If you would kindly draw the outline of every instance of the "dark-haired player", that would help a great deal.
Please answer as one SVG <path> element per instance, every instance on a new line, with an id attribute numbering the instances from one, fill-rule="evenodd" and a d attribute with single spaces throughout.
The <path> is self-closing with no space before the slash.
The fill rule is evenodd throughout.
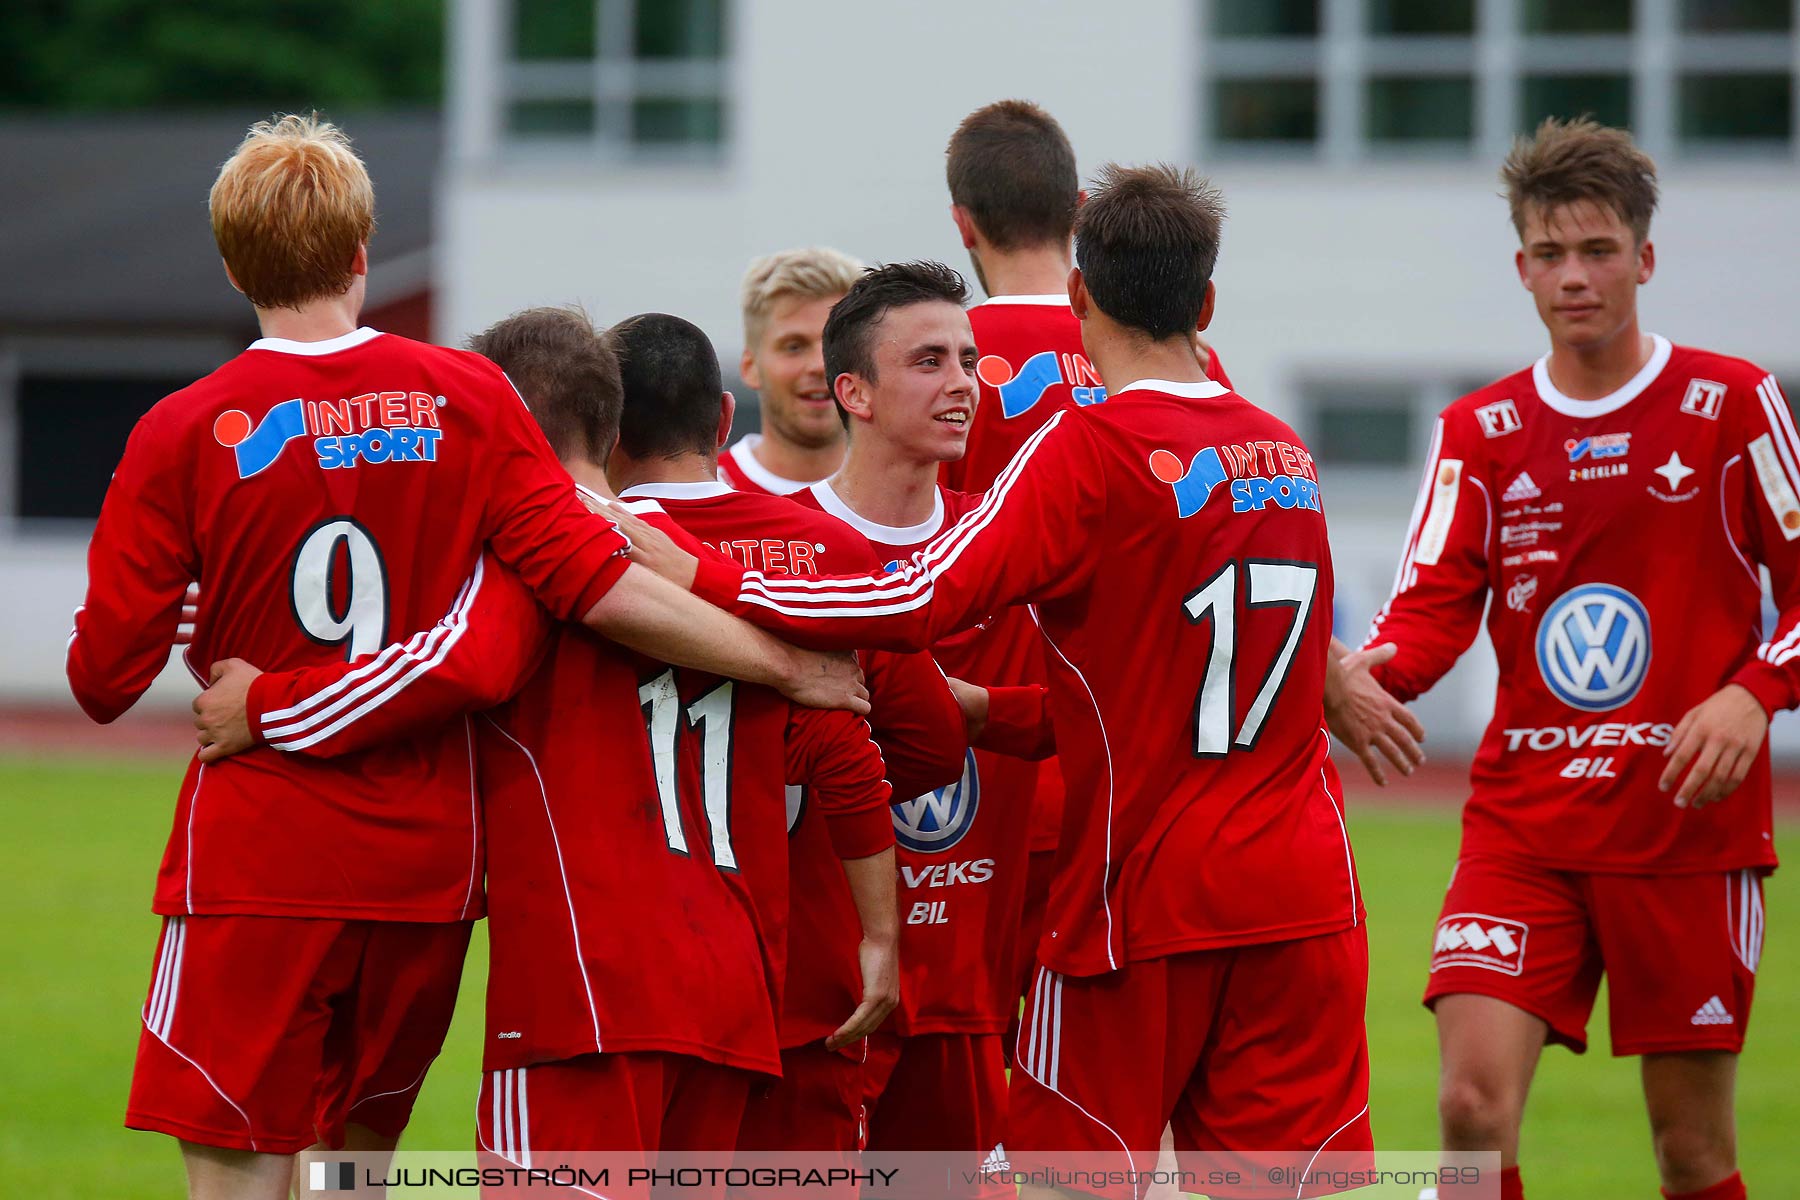
<path id="1" fill-rule="evenodd" d="M 504 375 L 488 360 L 359 327 L 375 201 L 367 172 L 340 131 L 311 117 L 258 123 L 219 173 L 208 206 L 227 276 L 253 305 L 263 337 L 219 370 L 157 403 L 132 430 L 89 547 L 89 589 L 68 646 L 67 673 L 76 699 L 95 721 L 110 722 L 131 706 L 164 666 L 190 580 L 204 584 L 187 661 L 201 680 L 213 661 L 242 656 L 282 670 L 343 661 L 430 627 L 450 606 L 478 592 L 484 544 L 517 572 L 557 618 L 583 621 L 636 648 L 806 693 L 822 667 L 838 675 L 814 697 L 848 704 L 852 666 L 798 653 L 625 565 L 623 538 L 582 507 Z M 180 1138 L 192 1197 L 286 1195 L 294 1153 L 317 1142 L 391 1148 L 446 1029 L 472 919 L 480 915 L 479 865 L 465 731 L 447 728 L 421 744 L 381 746 L 331 765 L 258 750 L 218 766 L 194 761 L 183 783 L 152 906 L 164 917 L 125 1122 Z"/>
<path id="2" fill-rule="evenodd" d="M 843 523 L 785 498 L 730 489 L 718 481 L 716 454 L 730 430 L 732 399 L 723 391 L 717 357 L 703 330 L 667 313 L 628 317 L 613 328 L 623 359 L 625 411 L 608 473 L 625 501 L 651 501 L 663 507 L 682 529 L 731 559 L 785 580 L 873 568 L 875 560 L 860 536 Z M 871 982 L 872 973 L 894 971 L 898 929 L 861 929 L 811 798 L 795 794 L 790 811 L 791 941 L 781 1015 L 781 1080 L 751 1099 L 738 1144 L 743 1151 L 827 1151 L 846 1156 L 859 1149 L 866 1130 L 863 1040 L 836 1036 L 842 1012 Z M 898 798 L 908 799 L 960 777 L 967 748 L 962 715 L 941 673 L 926 655 L 866 655 L 872 705 L 870 719 Z"/>
<path id="3" fill-rule="evenodd" d="M 780 627 L 815 642 L 925 646 L 1015 603 L 1031 603 L 1049 650 L 1051 712 L 1069 791 L 1084 802 L 1067 808 L 1027 1017 L 1015 1050 L 1006 1146 L 1015 1163 L 1042 1163 L 1047 1152 L 1081 1150 L 1097 1168 L 1148 1168 L 1168 1123 L 1181 1150 L 1367 1151 L 1366 951 L 1361 905 L 1322 713 L 1333 577 L 1316 471 L 1301 441 L 1286 425 L 1204 377 L 1190 335 L 1210 321 L 1222 209 L 1216 194 L 1191 174 L 1160 168 L 1109 169 L 1077 218 L 1077 265 L 1068 287 L 1088 355 L 1108 387 L 1108 403 L 1061 412 L 1028 440 L 981 503 L 891 574 L 796 583 L 646 547 L 643 553 L 702 594 L 783 617 Z M 961 347 L 918 352 L 898 368 L 912 374 L 968 372 Z M 1105 1192 L 1139 1194 L 1128 1175 Z"/>
<path id="4" fill-rule="evenodd" d="M 871 1092 L 879 1096 L 870 1124 L 870 1151 L 990 1151 L 1000 1142 L 1006 1083 L 1002 1037 L 1018 1006 L 1018 935 L 1037 773 L 1035 763 L 977 750 L 956 786 L 897 807 L 895 824 L 902 885 L 904 987 L 894 1029 L 871 1042 Z M 840 472 L 793 497 L 846 522 L 869 541 L 879 563 L 906 560 L 977 505 L 981 500 L 938 483 L 938 467 L 962 455 L 974 406 L 974 343 L 963 306 L 968 296 L 962 277 L 939 263 L 893 263 L 868 272 L 833 309 L 824 331 L 824 355 L 851 438 Z M 932 654 L 950 675 L 979 683 L 1017 682 L 1043 673 L 1036 630 L 1024 609 L 1005 609 L 976 629 L 934 644 Z"/>
<path id="5" fill-rule="evenodd" d="M 1369 641 L 1399 648 L 1377 677 L 1404 699 L 1431 688 L 1475 638 L 1484 610 L 1501 669 L 1495 712 L 1474 763 L 1461 847 L 1437 928 L 1425 998 L 1437 1018 L 1442 1058 L 1439 1110 L 1445 1148 L 1502 1150 L 1506 1200 L 1521 1198 L 1518 1134 L 1529 1085 L 1546 1040 L 1585 1050 L 1587 1021 L 1602 974 L 1609 976 L 1613 1053 L 1638 1056 L 1665 1197 L 1740 1200 L 1746 1193 L 1735 1162 L 1733 1094 L 1762 942 L 1762 877 L 1774 869 L 1767 721 L 1800 698 L 1800 440 L 1775 379 L 1745 360 L 1682 346 L 1641 330 L 1636 300 L 1656 267 L 1649 229 L 1658 194 L 1654 165 L 1624 132 L 1587 121 L 1547 122 L 1517 144 L 1502 171 L 1519 245 L 1516 268 L 1549 334 L 1550 351 L 1534 365 L 1458 400 L 1438 420 L 1392 598 L 1377 616 Z M 1780 619 L 1763 642 L 1759 566 L 1768 568 Z M 1678 567 L 1651 543 L 1682 548 Z"/>

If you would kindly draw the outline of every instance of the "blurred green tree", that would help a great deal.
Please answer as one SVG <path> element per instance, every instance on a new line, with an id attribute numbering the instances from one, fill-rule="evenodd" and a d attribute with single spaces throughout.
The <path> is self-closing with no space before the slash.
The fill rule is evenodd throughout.
<path id="1" fill-rule="evenodd" d="M 251 104 L 276 108 L 367 108 L 438 104 L 441 98 L 445 0 L 70 0 L 5 0 L 0 5 L 0 108 L 78 111 L 220 107 Z"/>

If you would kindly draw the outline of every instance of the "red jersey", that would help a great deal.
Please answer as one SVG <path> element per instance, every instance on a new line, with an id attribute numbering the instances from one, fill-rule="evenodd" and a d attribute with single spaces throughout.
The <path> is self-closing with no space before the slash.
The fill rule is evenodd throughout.
<path id="1" fill-rule="evenodd" d="M 972 330 L 981 357 L 977 364 L 978 398 L 963 459 L 943 464 L 939 475 L 945 487 L 977 494 L 988 490 L 1023 443 L 1058 411 L 1105 402 L 1106 390 L 1085 354 L 1080 324 L 1069 307 L 1066 293 L 1047 295 L 993 297 L 968 309 Z M 1053 758 L 1039 765 L 1037 794 L 1030 818 L 1033 851 L 1055 849 L 1061 820 L 1063 788 L 1059 765 Z M 986 664 L 1001 669 L 992 678 L 969 681 L 1006 685 L 1043 683 L 1045 677 L 1042 646 L 1034 636 L 1007 653 L 1019 670 L 1007 673 L 1005 660 Z M 1216 354 L 1211 352 L 1205 369 L 1208 377 L 1230 388 Z"/>
<path id="2" fill-rule="evenodd" d="M 1609 398 L 1585 401 L 1561 396 L 1549 378 L 1546 360 L 1458 400 L 1439 418 L 1392 598 L 1375 618 L 1370 643 L 1394 642 L 1399 651 L 1376 676 L 1405 700 L 1432 687 L 1474 639 L 1484 613 L 1501 669 L 1495 710 L 1473 765 L 1462 852 L 1520 856 L 1545 867 L 1588 871 L 1705 871 L 1774 866 L 1768 747 L 1738 790 L 1723 803 L 1683 811 L 1656 787 L 1676 722 L 1727 682 L 1743 684 L 1773 713 L 1800 700 L 1800 446 L 1787 405 L 1771 375 L 1742 360 L 1675 345 L 1657 336 L 1649 363 Z M 1768 568 L 1781 617 L 1764 642 L 1759 564 Z M 1681 547 L 1679 566 L 1656 547 Z"/>
<path id="3" fill-rule="evenodd" d="M 575 626 L 555 624 L 511 575 L 484 561 L 492 584 L 434 629 L 445 649 L 417 682 L 347 724 L 329 713 L 349 670 L 343 665 L 257 677 L 248 704 L 258 740 L 315 755 L 340 755 L 418 731 L 517 691 L 511 700 L 473 720 L 487 849 L 490 943 L 484 1070 L 502 1070 L 598 1052 L 662 1050 L 772 1074 L 780 1070 L 776 1015 L 786 957 L 788 887 L 786 785 L 808 784 L 826 856 L 861 857 L 892 845 L 881 762 L 860 717 L 793 707 L 772 691 L 656 664 Z M 636 505 L 644 517 L 673 531 L 665 516 Z"/>
<path id="4" fill-rule="evenodd" d="M 838 1027 L 860 999 L 860 970 L 856 956 L 862 929 L 843 873 L 825 838 L 811 791 L 794 790 L 789 799 L 790 945 L 782 1021 L 783 1048 L 820 1041 Z M 862 537 L 840 522 L 782 498 L 735 491 L 714 483 L 661 483 L 626 489 L 625 498 L 657 500 L 687 532 L 727 558 L 709 559 L 717 563 L 751 562 L 774 578 L 803 578 L 834 570 L 870 570 L 875 561 Z M 961 713 L 937 668 L 924 655 L 865 655 L 875 735 L 900 795 L 914 795 L 957 777 L 968 747 Z"/>
<path id="5" fill-rule="evenodd" d="M 767 495 L 786 496 L 808 487 L 808 482 L 787 479 L 768 470 L 755 458 L 754 450 L 761 440 L 760 434 L 753 433 L 745 435 L 730 447 L 720 452 L 718 459 L 718 478 L 733 490 Z"/>
<path id="6" fill-rule="evenodd" d="M 188 581 L 202 584 L 198 618 L 185 661 L 203 683 L 210 663 L 235 656 L 277 671 L 355 659 L 431 625 L 485 586 L 475 569 L 484 543 L 516 570 L 557 617 L 580 618 L 624 571 L 626 544 L 610 523 L 584 509 L 525 406 L 497 367 L 479 356 L 364 329 L 320 343 L 262 339 L 211 375 L 157 403 L 136 425 L 109 490 L 89 551 L 89 588 L 69 645 L 67 670 L 74 694 L 92 718 L 109 722 L 131 705 L 165 664 Z M 354 758 L 322 763 L 261 749 L 209 766 L 189 765 L 153 901 L 158 914 L 242 914 L 418 921 L 466 920 L 480 913 L 479 840 L 474 837 L 468 737 L 459 726 L 423 738 L 377 746 Z"/>
<path id="7" fill-rule="evenodd" d="M 962 777 L 953 784 L 897 803 L 893 809 L 902 914 L 902 1002 L 895 1018 L 898 1033 L 1002 1033 L 1018 1008 L 1018 978 L 1013 966 L 1023 904 L 1033 802 L 1038 780 L 1038 763 L 972 748 Z M 1037 631 L 1025 609 L 1009 608 L 975 628 L 942 640 L 931 651 L 945 673 L 975 684 L 1014 683 L 1040 664 Z M 977 506 L 981 498 L 939 487 L 931 518 L 916 526 L 901 529 L 866 520 L 849 507 L 825 481 L 794 495 L 794 499 L 844 521 L 865 538 L 885 570 L 892 570 Z"/>
<path id="8" fill-rule="evenodd" d="M 1132 960 L 1333 933 L 1360 922 L 1361 907 L 1322 715 L 1333 587 L 1326 530 L 1312 458 L 1288 426 L 1217 384 L 1143 380 L 1101 405 L 1061 412 L 1027 441 L 980 504 L 892 574 L 801 582 L 713 562 L 700 564 L 695 590 L 814 644 L 928 646 L 1010 604 L 1031 603 L 1049 650 L 1049 706 L 1069 795 L 1085 798 L 1066 810 L 1038 956 L 1057 973 L 1091 976 Z"/>

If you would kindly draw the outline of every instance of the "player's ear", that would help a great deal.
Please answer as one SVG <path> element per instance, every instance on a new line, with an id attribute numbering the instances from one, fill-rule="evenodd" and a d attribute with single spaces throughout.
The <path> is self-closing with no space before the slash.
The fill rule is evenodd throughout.
<path id="1" fill-rule="evenodd" d="M 1639 285 L 1647 284 L 1653 276 L 1655 267 L 1655 255 L 1653 242 L 1646 238 L 1639 247 L 1637 281 Z"/>
<path id="2" fill-rule="evenodd" d="M 1530 285 L 1526 272 L 1526 257 L 1523 246 L 1515 252 L 1515 266 L 1520 282 L 1529 291 Z"/>
<path id="3" fill-rule="evenodd" d="M 847 413 L 854 417 L 869 419 L 871 410 L 868 396 L 860 378 L 851 372 L 846 371 L 838 375 L 833 381 L 833 393 L 840 407 Z"/>
<path id="4" fill-rule="evenodd" d="M 351 264 L 352 275 L 363 276 L 368 275 L 368 252 L 366 243 L 360 243 Z"/>
<path id="5" fill-rule="evenodd" d="M 1077 191 L 1076 206 L 1078 209 L 1086 203 L 1088 199 L 1088 193 L 1086 189 L 1082 188 Z"/>
<path id="6" fill-rule="evenodd" d="M 971 250 L 975 247 L 977 234 L 975 224 L 967 209 L 962 206 L 953 204 L 950 209 L 951 215 L 961 237 L 962 245 L 965 250 Z"/>
<path id="7" fill-rule="evenodd" d="M 716 440 L 716 449 L 722 449 L 728 444 L 735 412 L 735 398 L 732 392 L 727 390 L 722 392 L 719 425 Z"/>
<path id="8" fill-rule="evenodd" d="M 1214 314 L 1216 298 L 1216 282 L 1209 279 L 1207 284 L 1203 303 L 1196 322 L 1196 332 L 1208 329 Z"/>
<path id="9" fill-rule="evenodd" d="M 1073 267 L 1068 278 L 1067 285 L 1070 307 L 1077 319 L 1085 321 L 1087 317 L 1089 304 L 1084 278 L 1079 267 Z"/>
<path id="10" fill-rule="evenodd" d="M 234 290 L 242 294 L 244 290 L 236 279 L 227 263 L 221 258 L 221 263 L 230 285 Z"/>
<path id="11" fill-rule="evenodd" d="M 760 391 L 763 386 L 756 360 L 751 348 L 746 345 L 741 356 L 739 374 L 746 384 L 754 390 Z"/>

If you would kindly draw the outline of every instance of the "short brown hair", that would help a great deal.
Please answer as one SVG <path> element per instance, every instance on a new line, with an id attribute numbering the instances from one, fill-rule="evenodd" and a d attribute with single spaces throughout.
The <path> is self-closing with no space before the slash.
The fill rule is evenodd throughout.
<path id="1" fill-rule="evenodd" d="M 232 276 L 251 302 L 261 308 L 296 308 L 311 300 L 345 293 L 353 281 L 352 264 L 357 251 L 374 232 L 374 196 L 368 173 L 341 130 L 316 116 L 289 115 L 256 123 L 221 170 L 209 194 L 210 217 L 216 244 Z"/>
<path id="2" fill-rule="evenodd" d="M 1193 169 L 1162 164 L 1130 168 L 1111 163 L 1102 168 L 1089 199 L 1076 217 L 1076 261 L 1091 299 L 1107 317 L 1159 339 L 1194 331 L 1206 301 L 1207 289 L 1217 260 L 1225 212 L 1221 194 Z"/>
<path id="3" fill-rule="evenodd" d="M 610 336 L 596 332 L 586 313 L 577 306 L 532 308 L 514 314 L 469 339 L 469 348 L 498 364 L 518 389 L 558 458 L 566 462 L 583 460 L 603 466 L 618 438 L 623 398 L 620 364 Z"/>
<path id="4" fill-rule="evenodd" d="M 812 300 L 841 297 L 854 284 L 864 268 L 861 262 L 837 250 L 825 247 L 808 247 L 783 251 L 757 258 L 750 265 L 741 284 L 741 301 L 746 345 L 754 347 L 761 337 L 771 309 L 776 300 L 789 296 Z"/>
<path id="5" fill-rule="evenodd" d="M 1576 202 L 1589 200 L 1610 209 L 1630 228 L 1639 243 L 1645 241 L 1659 196 L 1654 161 L 1635 145 L 1628 133 L 1585 117 L 1566 121 L 1548 117 L 1530 137 L 1518 137 L 1501 170 L 1513 223 L 1521 239 L 1530 210 L 1546 211 Z"/>
<path id="6" fill-rule="evenodd" d="M 948 142 L 946 170 L 952 202 L 967 210 L 981 234 L 999 250 L 1066 242 L 1072 231 L 1080 184 L 1075 155 L 1065 132 L 1050 114 L 1030 101 L 1011 99 L 988 104 L 965 117 Z"/>
<path id="7" fill-rule="evenodd" d="M 877 266 L 868 270 L 830 311 L 822 335 L 822 349 L 827 387 L 835 394 L 837 377 L 848 372 L 871 381 L 878 377 L 873 351 L 875 329 L 889 311 L 921 303 L 944 302 L 965 306 L 968 298 L 967 284 L 957 271 L 936 261 L 922 260 Z M 840 416 L 847 419 L 840 407 Z"/>

